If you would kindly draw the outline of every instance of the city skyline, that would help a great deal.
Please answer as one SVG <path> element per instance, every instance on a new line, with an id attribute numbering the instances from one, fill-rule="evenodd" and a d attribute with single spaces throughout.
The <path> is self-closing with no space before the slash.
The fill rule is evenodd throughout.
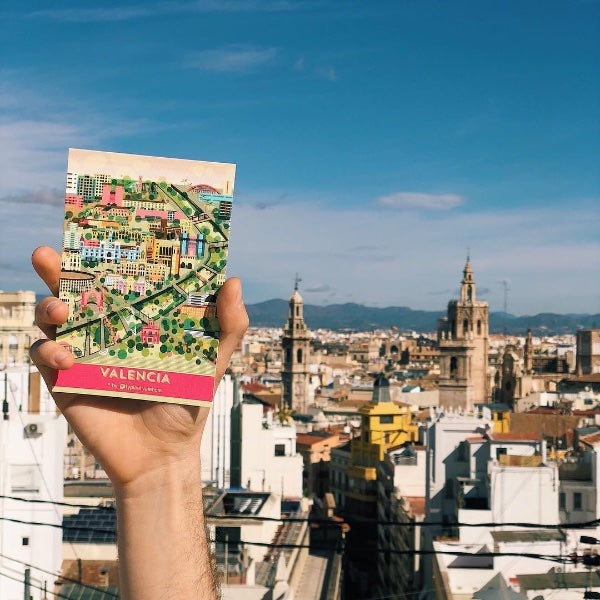
<path id="1" fill-rule="evenodd" d="M 598 220 L 600 124 L 596 101 L 600 90 L 596 36 L 600 7 L 595 3 L 581 2 L 522 6 L 515 2 L 442 5 L 431 1 L 414 5 L 317 2 L 242 0 L 234 2 L 121 3 L 63 3 L 58 10 L 36 1 L 3 8 L 4 65 L 0 101 L 5 113 L 0 119 L 0 215 L 2 219 L 0 289 L 43 291 L 29 264 L 29 253 L 40 243 L 60 248 L 64 177 L 68 147 L 237 163 L 236 211 L 233 220 L 228 274 L 242 277 L 247 303 L 290 296 L 295 271 L 303 277 L 301 289 L 306 304 L 356 303 L 442 310 L 458 289 L 465 256 L 470 251 L 479 294 L 495 312 L 504 308 L 504 280 L 509 285 L 508 312 L 521 315 L 543 312 L 596 313 L 600 304 Z M 163 32 L 178 30 L 177 45 Z"/>

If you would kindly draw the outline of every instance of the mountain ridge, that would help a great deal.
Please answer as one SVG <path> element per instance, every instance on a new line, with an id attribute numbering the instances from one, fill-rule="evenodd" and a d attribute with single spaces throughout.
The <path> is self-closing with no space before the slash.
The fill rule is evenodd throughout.
<path id="1" fill-rule="evenodd" d="M 380 308 L 350 302 L 341 304 L 321 305 L 304 304 L 304 317 L 308 327 L 312 329 L 350 330 L 365 331 L 376 329 L 387 329 L 395 326 L 404 331 L 434 332 L 437 327 L 437 320 L 445 315 L 445 311 L 414 310 L 408 307 L 401 307 L 392 306 Z M 507 333 L 515 335 L 525 333 L 530 328 L 534 335 L 552 335 L 570 333 L 574 334 L 577 329 L 594 327 L 600 324 L 600 313 L 592 314 L 569 313 L 565 314 L 544 312 L 533 315 L 518 316 L 502 312 L 491 312 L 490 317 L 490 333 L 503 333 L 505 328 Z M 251 326 L 260 327 L 283 327 L 287 319 L 288 301 L 281 299 L 272 299 L 247 305 Z"/>

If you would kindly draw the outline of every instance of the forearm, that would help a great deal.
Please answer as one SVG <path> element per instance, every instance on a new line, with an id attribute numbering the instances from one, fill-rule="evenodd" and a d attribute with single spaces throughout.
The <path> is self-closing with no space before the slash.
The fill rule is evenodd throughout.
<path id="1" fill-rule="evenodd" d="M 217 596 L 211 559 L 205 534 L 199 460 L 173 463 L 159 472 L 149 473 L 139 480 L 116 489 L 121 598 L 125 600 L 214 600 Z"/>

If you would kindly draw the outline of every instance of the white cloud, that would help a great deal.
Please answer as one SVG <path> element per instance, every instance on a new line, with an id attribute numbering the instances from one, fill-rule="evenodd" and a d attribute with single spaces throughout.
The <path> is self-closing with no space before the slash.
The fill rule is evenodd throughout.
<path id="1" fill-rule="evenodd" d="M 331 292 L 332 288 L 327 284 L 321 283 L 318 283 L 308 286 L 303 289 L 303 292 L 312 293 L 322 293 Z"/>
<path id="2" fill-rule="evenodd" d="M 315 70 L 315 75 L 320 78 L 325 79 L 332 82 L 337 81 L 338 77 L 336 70 L 332 67 L 320 67 Z"/>
<path id="3" fill-rule="evenodd" d="M 434 194 L 407 192 L 398 192 L 377 198 L 374 202 L 380 206 L 395 209 L 412 209 L 435 210 L 447 210 L 458 207 L 464 203 L 464 198 L 456 194 Z"/>
<path id="4" fill-rule="evenodd" d="M 71 146 L 82 146 L 97 138 L 87 136 L 85 132 L 72 124 L 39 120 L 17 120 L 0 122 L 0 197 L 43 187 L 57 188 L 64 184 L 64 174 L 66 170 L 66 149 Z"/>
<path id="5" fill-rule="evenodd" d="M 265 48 L 243 45 L 232 45 L 216 49 L 207 49 L 188 57 L 184 64 L 185 67 L 218 72 L 247 72 L 272 61 L 278 55 L 278 48 Z"/>
<path id="6" fill-rule="evenodd" d="M 591 274 L 596 272 L 600 245 L 596 234 L 597 224 L 590 221 L 585 211 L 564 211 L 553 209 L 497 211 L 484 213 L 446 212 L 439 216 L 430 212 L 383 213 L 370 207 L 341 209 L 314 196 L 311 202 L 281 204 L 265 211 L 248 204 L 234 206 L 229 274 L 238 276 L 252 285 L 246 287 L 249 302 L 290 295 L 294 272 L 298 272 L 307 281 L 317 281 L 336 290 L 340 298 L 352 295 L 354 300 L 370 305 L 398 305 L 442 311 L 460 282 L 468 245 L 478 287 L 489 299 L 493 310 L 501 310 L 503 298 L 501 280 L 511 278 L 509 310 L 517 314 L 551 311 L 566 312 L 591 312 L 596 310 L 600 289 L 600 281 Z M 445 290 L 449 293 L 431 294 L 430 290 Z"/>

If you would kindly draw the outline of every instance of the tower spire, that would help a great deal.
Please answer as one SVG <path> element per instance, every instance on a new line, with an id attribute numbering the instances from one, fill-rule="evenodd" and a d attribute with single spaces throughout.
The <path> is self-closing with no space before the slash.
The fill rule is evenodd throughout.
<path id="1" fill-rule="evenodd" d="M 473 302 L 475 299 L 475 284 L 474 280 L 472 267 L 470 261 L 470 253 L 468 248 L 467 254 L 467 258 L 465 266 L 463 272 L 463 278 L 461 284 L 461 301 Z"/>
<path id="2" fill-rule="evenodd" d="M 303 280 L 299 277 L 298 273 L 295 274 L 294 286 L 294 290 L 297 291 L 298 291 L 299 287 L 299 283 Z"/>

